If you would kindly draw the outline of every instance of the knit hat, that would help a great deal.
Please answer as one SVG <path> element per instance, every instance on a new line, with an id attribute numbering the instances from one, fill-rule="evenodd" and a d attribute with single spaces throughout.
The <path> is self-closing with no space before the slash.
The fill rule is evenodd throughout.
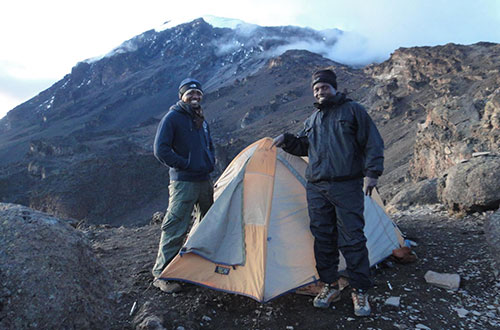
<path id="1" fill-rule="evenodd" d="M 321 82 L 329 84 L 335 88 L 336 90 L 337 88 L 336 74 L 331 70 L 327 69 L 324 70 L 319 70 L 315 72 L 312 76 L 312 80 L 311 87 L 314 87 L 315 84 Z"/>
<path id="2" fill-rule="evenodd" d="M 179 99 L 181 99 L 184 93 L 191 89 L 194 89 L 198 90 L 202 93 L 203 93 L 201 85 L 201 83 L 197 80 L 193 78 L 186 78 L 180 83 L 179 88 Z"/>

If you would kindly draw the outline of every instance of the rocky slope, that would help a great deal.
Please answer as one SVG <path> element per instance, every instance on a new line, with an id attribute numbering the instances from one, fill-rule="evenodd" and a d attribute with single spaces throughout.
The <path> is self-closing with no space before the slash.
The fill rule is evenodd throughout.
<path id="1" fill-rule="evenodd" d="M 216 142 L 217 176 L 240 150 L 261 137 L 275 136 L 284 131 L 298 131 L 311 111 L 312 97 L 309 84 L 311 72 L 318 68 L 331 67 L 338 73 L 340 89 L 365 105 L 377 123 L 386 143 L 386 171 L 380 182 L 382 197 L 387 201 L 419 180 L 436 178 L 463 158 L 469 158 L 474 151 L 499 152 L 499 130 L 498 69 L 500 62 L 500 45 L 483 43 L 468 46 L 452 45 L 399 49 L 385 62 L 358 69 L 347 67 L 305 50 L 291 50 L 300 40 L 332 47 L 335 43 L 335 35 L 294 27 L 254 28 L 251 34 L 238 29 L 216 28 L 200 19 L 162 31 L 148 31 L 128 41 L 106 57 L 78 63 L 68 75 L 39 95 L 9 112 L 0 122 L 0 201 L 19 203 L 57 215 L 97 223 L 134 225 L 146 223 L 151 214 L 166 207 L 168 174 L 152 156 L 152 143 L 157 125 L 168 106 L 177 100 L 177 83 L 187 75 L 198 77 L 205 85 L 205 110 Z"/>

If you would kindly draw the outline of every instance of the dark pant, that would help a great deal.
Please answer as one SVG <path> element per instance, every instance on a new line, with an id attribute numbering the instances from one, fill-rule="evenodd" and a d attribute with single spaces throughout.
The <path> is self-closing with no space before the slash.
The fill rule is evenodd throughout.
<path id="1" fill-rule="evenodd" d="M 314 248 L 317 270 L 322 281 L 326 283 L 332 283 L 338 280 L 339 248 L 346 260 L 347 272 L 352 288 L 367 290 L 373 286 L 370 270 L 366 240 L 364 233 L 364 204 L 363 179 L 358 179 L 341 182 L 327 182 L 307 183 L 307 193 L 308 209 L 310 220 L 310 229 L 314 237 Z"/>
<path id="2" fill-rule="evenodd" d="M 153 277 L 158 277 L 171 260 L 174 258 L 181 248 L 185 238 L 191 222 L 193 210 L 197 206 L 196 216 L 200 221 L 213 203 L 213 187 L 210 181 L 195 182 L 181 181 L 171 181 L 169 187 L 169 202 L 168 209 L 161 226 L 161 234 L 158 252 L 155 264 L 152 271 Z"/>

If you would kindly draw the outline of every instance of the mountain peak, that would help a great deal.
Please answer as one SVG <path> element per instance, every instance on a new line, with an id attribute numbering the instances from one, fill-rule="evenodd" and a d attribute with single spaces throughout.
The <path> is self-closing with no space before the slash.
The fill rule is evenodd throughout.
<path id="1" fill-rule="evenodd" d="M 206 15 L 199 18 L 195 19 L 191 21 L 181 20 L 168 20 L 164 22 L 161 26 L 155 28 L 155 32 L 160 32 L 168 29 L 173 28 L 182 24 L 199 22 L 203 21 L 212 26 L 218 28 L 242 29 L 249 27 L 258 27 L 258 25 L 248 23 L 238 19 L 219 17 L 211 15 Z"/>

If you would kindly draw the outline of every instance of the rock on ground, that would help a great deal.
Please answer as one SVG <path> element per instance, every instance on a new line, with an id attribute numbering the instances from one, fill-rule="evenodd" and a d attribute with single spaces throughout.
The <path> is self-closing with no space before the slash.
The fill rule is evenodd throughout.
<path id="1" fill-rule="evenodd" d="M 434 204 L 438 203 L 437 192 L 437 179 L 427 179 L 414 184 L 402 190 L 393 197 L 388 205 L 387 204 L 386 210 L 391 213 L 398 211 L 406 210 L 409 207 L 417 205 Z"/>
<path id="2" fill-rule="evenodd" d="M 493 156 L 472 158 L 466 162 L 458 164 L 450 168 L 444 176 L 440 178 L 438 185 L 438 196 L 451 212 L 464 212 L 468 213 L 478 211 L 491 210 L 498 209 L 500 202 L 500 157 Z"/>
<path id="3" fill-rule="evenodd" d="M 112 313 L 109 295 L 112 285 L 108 282 L 109 274 L 98 261 L 84 236 L 64 221 L 20 205 L 0 203 L 0 323 L 0 329 L 24 329 L 28 328 L 47 329 L 93 329 L 106 328 Z"/>
<path id="4" fill-rule="evenodd" d="M 425 273 L 424 277 L 428 284 L 432 284 L 445 289 L 452 290 L 458 290 L 460 286 L 460 277 L 458 274 L 438 273 L 430 270 Z"/>

